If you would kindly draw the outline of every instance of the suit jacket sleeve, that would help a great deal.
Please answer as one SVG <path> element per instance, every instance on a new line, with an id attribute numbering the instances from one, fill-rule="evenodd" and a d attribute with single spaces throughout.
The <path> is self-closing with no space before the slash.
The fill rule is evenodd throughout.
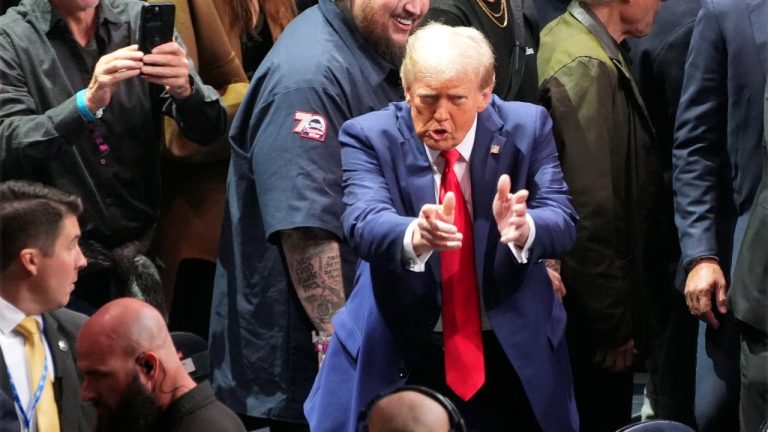
<path id="1" fill-rule="evenodd" d="M 696 22 L 686 64 L 683 88 L 676 121 L 673 151 L 673 185 L 675 192 L 675 218 L 681 245 L 683 262 L 702 256 L 717 255 L 716 232 L 716 209 L 718 205 L 717 187 L 720 168 L 726 161 L 722 158 L 726 151 L 727 80 L 726 53 L 717 17 L 710 1 L 703 1 L 701 11 Z"/>
<path id="2" fill-rule="evenodd" d="M 621 185 L 615 184 L 614 170 L 624 170 L 612 162 L 612 153 L 617 150 L 616 137 L 613 127 L 617 120 L 613 110 L 615 91 L 618 86 L 616 74 L 612 74 L 607 64 L 597 59 L 581 57 L 560 69 L 543 84 L 548 95 L 563 172 L 573 198 L 573 203 L 580 219 L 575 246 L 564 259 L 562 271 L 566 286 L 570 286 L 569 299 L 592 325 L 596 344 L 602 347 L 615 347 L 625 342 L 632 336 L 630 261 L 627 245 L 628 232 L 626 208 L 615 200 L 623 193 Z"/>
<path id="3" fill-rule="evenodd" d="M 344 202 L 347 208 L 342 217 L 345 236 L 359 257 L 369 262 L 379 264 L 398 272 L 405 270 L 405 259 L 403 255 L 403 239 L 408 225 L 414 218 L 399 215 L 394 205 L 389 185 L 394 183 L 388 181 L 387 176 L 393 176 L 395 171 L 384 166 L 389 161 L 382 160 L 376 149 L 357 120 L 353 118 L 341 127 L 339 138 L 342 148 L 343 179 L 344 185 Z M 383 142 L 391 142 L 382 137 L 376 137 Z"/>
<path id="4" fill-rule="evenodd" d="M 533 146 L 529 155 L 528 178 L 524 187 L 529 190 L 528 209 L 536 227 L 536 235 L 530 251 L 529 262 L 534 262 L 546 258 L 558 258 L 572 248 L 575 238 L 575 226 L 578 218 L 571 204 L 568 188 L 564 180 L 552 132 L 552 121 L 544 108 L 536 107 L 536 133 Z"/>

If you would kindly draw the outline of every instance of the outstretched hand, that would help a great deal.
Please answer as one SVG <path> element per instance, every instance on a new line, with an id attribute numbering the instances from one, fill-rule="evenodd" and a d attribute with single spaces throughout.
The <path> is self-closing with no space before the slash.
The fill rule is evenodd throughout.
<path id="1" fill-rule="evenodd" d="M 456 202 L 453 192 L 447 192 L 444 197 L 443 204 L 425 204 L 420 211 L 415 228 L 413 232 L 412 242 L 415 254 L 418 256 L 430 251 L 443 250 L 455 250 L 460 248 L 462 243 L 462 235 L 454 224 L 454 214 Z"/>
<path id="2" fill-rule="evenodd" d="M 512 242 L 519 247 L 524 247 L 530 232 L 530 228 L 526 219 L 528 191 L 523 189 L 513 194 L 511 192 L 511 181 L 509 175 L 505 174 L 499 178 L 497 186 L 497 192 L 494 198 L 493 205 L 493 212 L 501 237 L 500 241 L 506 244 Z"/>

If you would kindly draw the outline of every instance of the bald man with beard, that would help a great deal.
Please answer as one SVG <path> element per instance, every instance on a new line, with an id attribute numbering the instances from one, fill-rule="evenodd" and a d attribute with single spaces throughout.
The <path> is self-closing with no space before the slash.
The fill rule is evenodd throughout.
<path id="1" fill-rule="evenodd" d="M 122 298 L 106 304 L 85 323 L 77 341 L 77 367 L 83 375 L 82 399 L 94 403 L 98 416 L 97 431 L 168 431 L 191 432 L 200 431 L 245 432 L 243 425 L 234 413 L 214 398 L 209 382 L 198 384 L 190 377 L 180 360 L 164 321 L 159 312 L 147 303 L 131 298 Z"/>

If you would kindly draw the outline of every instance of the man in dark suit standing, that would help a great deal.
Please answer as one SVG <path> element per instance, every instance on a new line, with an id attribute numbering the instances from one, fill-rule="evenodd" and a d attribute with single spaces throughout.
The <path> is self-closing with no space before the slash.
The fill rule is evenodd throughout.
<path id="1" fill-rule="evenodd" d="M 490 93 L 494 83 L 493 56 L 489 43 L 476 29 L 430 24 L 410 37 L 401 71 L 406 101 L 346 122 L 340 131 L 346 210 L 341 218 L 345 236 L 361 259 L 358 265 L 356 284 L 348 303 L 333 319 L 335 335 L 304 409 L 312 430 L 354 431 L 359 410 L 378 394 L 405 384 L 425 385 L 446 395 L 456 404 L 469 429 L 483 431 L 514 430 L 575 431 L 578 426 L 564 332 L 565 318 L 564 307 L 553 291 L 543 260 L 561 255 L 574 243 L 576 216 L 570 204 L 551 132 L 551 120 L 544 109 L 526 103 L 504 102 Z"/>
<path id="2" fill-rule="evenodd" d="M 0 265 L 0 349 L 0 390 L 13 397 L 19 419 L 25 430 L 36 430 L 40 432 L 91 431 L 92 409 L 80 402 L 79 380 L 75 367 L 75 340 L 86 316 L 62 308 L 68 301 L 80 271 L 87 263 L 79 247 L 80 230 L 77 218 L 83 210 L 79 198 L 40 184 L 20 181 L 11 181 L 0 184 Z"/>
<path id="3" fill-rule="evenodd" d="M 702 320 L 697 358 L 696 419 L 701 432 L 736 430 L 739 387 L 739 353 L 738 330 L 731 315 L 727 313 L 726 293 L 736 252 L 739 248 L 761 174 L 761 146 L 763 131 L 763 99 L 768 51 L 768 41 L 765 30 L 768 26 L 768 2 L 764 0 L 703 0 L 695 25 L 687 60 L 681 98 L 676 121 L 673 154 L 673 185 L 675 192 L 675 216 L 681 248 L 683 266 L 686 272 L 685 295 L 690 312 Z"/>
<path id="4" fill-rule="evenodd" d="M 632 73 L 656 134 L 655 147 L 662 167 L 664 183 L 661 198 L 664 202 L 664 220 L 673 221 L 671 171 L 675 119 L 680 98 L 687 54 L 701 0 L 678 0 L 663 3 L 650 32 L 646 37 L 629 39 Z M 659 316 L 659 326 L 663 330 L 646 364 L 650 376 L 645 391 L 652 413 L 644 409 L 642 413 L 644 418 L 654 418 L 674 420 L 695 427 L 694 408 L 696 351 L 698 327 L 698 319 L 689 313 L 681 287 L 674 284 L 680 251 L 674 224 L 667 224 L 662 227 L 665 231 L 664 238 L 670 239 L 655 251 L 658 262 L 667 264 L 665 283 L 657 288 Z"/>
<path id="5" fill-rule="evenodd" d="M 768 417 L 768 318 L 766 314 L 768 310 L 768 227 L 768 136 L 763 141 L 763 164 L 762 181 L 759 186 L 733 274 L 733 283 L 728 295 L 728 302 L 740 328 L 741 334 L 741 376 L 740 419 L 743 430 L 758 430 L 760 426 Z M 768 114 L 767 102 L 764 115 Z M 765 101 L 768 102 L 768 90 Z"/>

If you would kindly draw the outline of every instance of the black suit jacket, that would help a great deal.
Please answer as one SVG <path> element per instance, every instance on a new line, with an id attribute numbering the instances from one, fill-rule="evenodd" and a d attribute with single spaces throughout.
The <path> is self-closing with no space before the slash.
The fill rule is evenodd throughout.
<path id="1" fill-rule="evenodd" d="M 88 403 L 81 402 L 80 393 L 80 381 L 75 364 L 75 350 L 76 338 L 83 323 L 87 318 L 86 316 L 66 309 L 59 310 L 43 314 L 44 334 L 49 346 L 53 359 L 55 371 L 54 392 L 58 408 L 61 428 L 62 432 L 87 432 L 93 430 L 95 415 L 92 406 Z M 12 394 L 4 357 L 0 351 L 0 390 L 7 395 Z"/>
<path id="2" fill-rule="evenodd" d="M 763 147 L 763 165 L 762 180 L 758 188 L 733 275 L 733 283 L 728 295 L 728 300 L 735 317 L 745 323 L 763 332 L 768 334 L 768 318 L 766 314 L 768 307 L 768 134 L 764 134 Z M 768 88 L 766 94 L 766 111 L 763 115 L 768 115 Z"/>

